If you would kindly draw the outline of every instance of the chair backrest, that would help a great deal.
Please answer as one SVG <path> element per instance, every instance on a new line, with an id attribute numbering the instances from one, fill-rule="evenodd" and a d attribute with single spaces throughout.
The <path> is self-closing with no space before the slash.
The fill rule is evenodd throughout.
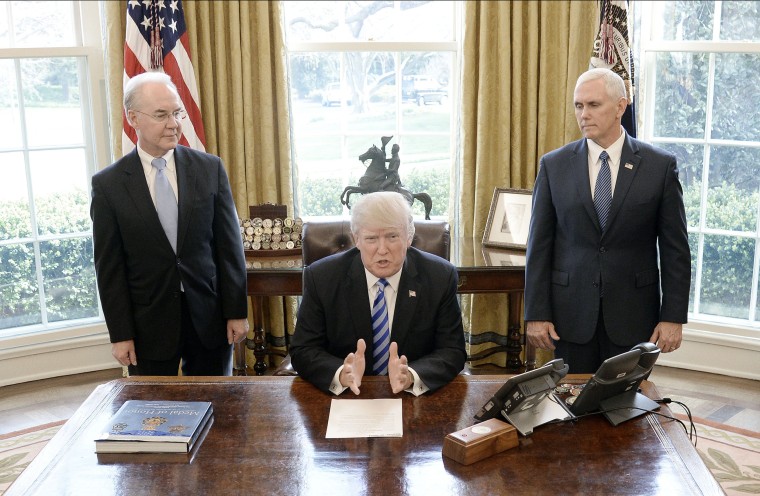
<path id="1" fill-rule="evenodd" d="M 327 256 L 349 249 L 354 246 L 349 219 L 344 217 L 324 217 L 304 222 L 303 230 L 302 253 L 304 266 Z M 434 220 L 415 220 L 415 235 L 411 244 L 416 248 L 436 255 L 448 260 L 450 256 L 450 229 L 448 221 Z"/>

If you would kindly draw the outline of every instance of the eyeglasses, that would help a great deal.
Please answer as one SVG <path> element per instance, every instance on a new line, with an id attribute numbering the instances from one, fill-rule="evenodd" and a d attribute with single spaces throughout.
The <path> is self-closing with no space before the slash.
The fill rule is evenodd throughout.
<path id="1" fill-rule="evenodd" d="M 150 114 L 133 109 L 131 109 L 135 112 L 151 117 L 155 121 L 159 123 L 166 123 L 169 117 L 172 116 L 176 122 L 185 119 L 187 116 L 187 112 L 184 110 L 179 110 L 169 113 L 162 112 L 155 114 Z"/>

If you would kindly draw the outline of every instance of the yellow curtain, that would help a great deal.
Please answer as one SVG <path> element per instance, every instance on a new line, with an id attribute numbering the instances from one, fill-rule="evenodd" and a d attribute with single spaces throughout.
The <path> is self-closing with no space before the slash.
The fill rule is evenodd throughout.
<path id="1" fill-rule="evenodd" d="M 572 97 L 576 79 L 588 66 L 598 17 L 596 1 L 491 1 L 465 2 L 462 93 L 462 162 L 459 231 L 462 236 L 482 239 L 495 188 L 532 189 L 541 155 L 580 137 L 572 106 Z M 463 298 L 462 306 L 465 329 L 470 331 L 469 355 L 477 354 L 493 346 L 490 339 L 507 342 L 507 307 L 505 295 L 477 295 Z M 506 366 L 506 353 L 498 353 L 472 364 Z M 538 365 L 544 363 L 551 355 L 539 352 Z M 472 253 L 473 257 L 482 257 L 481 253 Z"/>
<path id="2" fill-rule="evenodd" d="M 238 213 L 242 217 L 248 217 L 248 206 L 263 203 L 287 204 L 289 216 L 293 214 L 293 199 L 290 154 L 289 114 L 286 77 L 286 62 L 279 2 L 185 0 L 183 4 L 190 43 L 191 58 L 197 81 L 208 151 L 221 157 L 226 167 Z M 121 156 L 121 125 L 123 58 L 126 16 L 126 2 L 104 2 L 106 21 L 108 85 L 110 89 L 111 119 L 111 140 L 115 156 Z M 270 342 L 282 343 L 286 327 L 292 330 L 296 306 L 295 298 L 270 298 L 264 310 L 269 319 L 265 324 Z M 252 364 L 253 358 L 249 350 L 246 363 Z"/>

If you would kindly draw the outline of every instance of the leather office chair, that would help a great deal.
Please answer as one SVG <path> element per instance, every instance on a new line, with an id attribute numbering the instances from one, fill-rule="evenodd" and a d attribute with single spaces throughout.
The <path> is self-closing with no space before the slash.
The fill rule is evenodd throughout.
<path id="1" fill-rule="evenodd" d="M 353 239 L 350 229 L 350 221 L 344 217 L 324 217 L 308 221 L 304 223 L 302 234 L 302 249 L 303 265 L 306 266 L 324 257 L 350 249 L 354 246 Z M 450 227 L 448 221 L 430 220 L 415 220 L 415 233 L 412 243 L 413 247 L 439 256 L 448 260 L 450 256 Z M 273 375 L 298 375 L 292 365 L 288 354 L 275 371 Z"/>

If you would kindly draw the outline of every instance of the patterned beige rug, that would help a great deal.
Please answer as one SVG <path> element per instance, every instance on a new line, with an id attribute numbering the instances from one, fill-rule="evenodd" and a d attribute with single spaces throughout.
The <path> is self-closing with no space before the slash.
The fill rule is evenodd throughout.
<path id="1" fill-rule="evenodd" d="M 755 494 L 760 494 L 760 433 L 750 431 L 733 427 L 703 419 L 694 418 L 698 436 L 697 449 L 704 462 L 728 496 Z M 676 416 L 685 420 L 681 415 Z"/>
<path id="2" fill-rule="evenodd" d="M 739 429 L 702 419 L 694 419 L 699 437 L 697 445 L 697 449 L 705 463 L 729 496 L 760 494 L 760 433 Z M 0 495 L 2 495 L 65 422 L 61 421 L 3 435 L 0 435 Z M 676 414 L 679 418 L 686 419 L 682 415 Z"/>
<path id="3" fill-rule="evenodd" d="M 0 495 L 4 494 L 13 481 L 18 477 L 66 421 L 60 421 L 30 428 L 23 430 L 0 435 Z"/>

